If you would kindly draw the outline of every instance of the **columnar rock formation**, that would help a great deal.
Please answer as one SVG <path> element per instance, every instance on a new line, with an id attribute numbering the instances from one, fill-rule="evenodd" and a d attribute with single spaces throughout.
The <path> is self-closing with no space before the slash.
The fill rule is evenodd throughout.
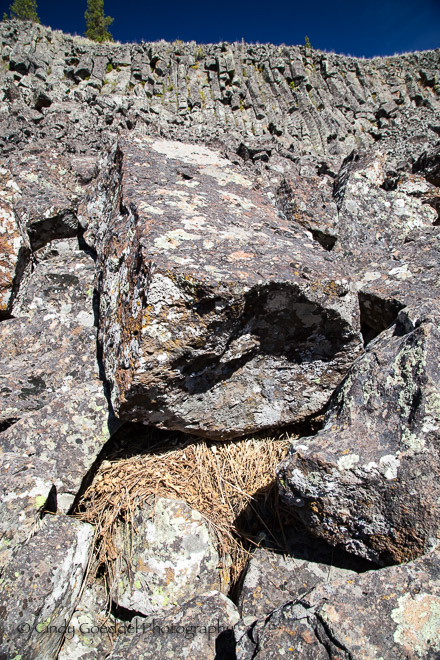
<path id="1" fill-rule="evenodd" d="M 0 87 L 0 468 L 2 476 L 0 511 L 0 656 L 29 658 L 156 657 L 232 657 L 431 658 L 440 653 L 439 508 L 440 443 L 439 318 L 440 102 L 439 51 L 363 60 L 297 47 L 239 44 L 152 43 L 99 45 L 25 22 L 1 22 Z M 302 422 L 304 430 L 314 415 L 322 426 L 315 435 L 296 437 L 277 472 L 280 501 L 308 530 L 289 534 L 290 559 L 260 548 L 251 561 L 235 606 L 220 575 L 218 550 L 203 519 L 182 500 L 161 498 L 137 511 L 130 530 L 121 525 L 118 544 L 135 557 L 135 570 L 119 566 L 111 634 L 89 632 L 106 608 L 102 585 L 94 583 L 81 590 L 93 543 L 93 527 L 72 518 L 78 498 L 93 478 L 110 439 L 122 425 L 134 422 L 220 441 Z M 117 618 L 135 616 L 129 632 Z M 260 543 L 270 521 L 261 521 Z"/>

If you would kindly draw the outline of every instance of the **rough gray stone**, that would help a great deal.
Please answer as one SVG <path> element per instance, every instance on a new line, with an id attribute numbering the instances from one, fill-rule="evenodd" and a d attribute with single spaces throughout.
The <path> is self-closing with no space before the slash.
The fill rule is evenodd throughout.
<path id="1" fill-rule="evenodd" d="M 112 229 L 99 238 L 94 221 L 97 209 L 111 207 L 103 201 L 99 181 L 96 198 L 90 199 L 91 215 L 85 222 L 98 251 L 100 275 L 100 332 L 106 376 L 112 388 L 112 400 L 116 413 L 125 419 L 207 436 L 225 438 L 298 421 L 319 410 L 361 348 L 357 295 L 324 249 L 310 241 L 310 235 L 298 226 L 292 230 L 276 212 L 270 198 L 253 189 L 252 181 L 217 153 L 205 147 L 174 142 L 138 138 L 122 144 L 108 164 L 111 173 L 121 166 L 120 197 L 110 188 L 108 197 L 119 200 L 107 221 Z"/>
<path id="2" fill-rule="evenodd" d="M 30 264 L 30 247 L 28 237 L 16 219 L 14 212 L 14 200 L 19 196 L 19 189 L 10 172 L 4 168 L 0 168 L 0 320 L 8 318 L 11 314 L 14 298 L 17 293 L 19 283 Z"/>
<path id="3" fill-rule="evenodd" d="M 22 154 L 18 157 L 12 157 L 8 163 L 15 183 L 21 191 L 14 205 L 14 209 L 21 225 L 26 228 L 33 249 L 37 249 L 55 239 L 73 237 L 77 232 L 76 210 L 79 200 L 84 194 L 83 186 L 72 173 L 69 160 L 62 156 L 57 149 L 41 149 L 42 153 Z"/>
<path id="4" fill-rule="evenodd" d="M 79 490 L 86 475 L 106 443 L 121 424 L 109 414 L 107 400 L 103 392 L 102 384 L 99 380 L 86 382 L 76 384 L 72 391 L 55 395 L 49 403 L 13 424 L 0 435 L 0 450 L 4 452 L 12 452 L 26 456 L 35 456 L 44 462 L 44 470 L 40 476 L 50 480 L 56 478 L 56 490 L 54 494 L 57 510 L 67 512 Z"/>
<path id="5" fill-rule="evenodd" d="M 324 429 L 314 439 L 301 439 L 286 465 L 298 465 L 283 483 L 284 493 L 316 533 L 381 563 L 412 560 L 400 567 L 313 587 L 322 570 L 303 563 L 300 572 L 281 579 L 287 563 L 257 571 L 266 596 L 260 600 L 250 572 L 242 598 L 243 614 L 261 618 L 249 630 L 242 621 L 237 627 L 238 657 L 416 657 L 439 654 L 437 564 L 427 552 L 438 536 L 438 330 L 440 189 L 438 171 L 440 93 L 439 50 L 363 61 L 303 47 L 235 44 L 96 44 L 30 23 L 3 21 L 0 25 L 0 150 L 5 158 L 0 177 L 0 463 L 2 478 L 0 521 L 2 577 L 4 657 L 56 657 L 62 633 L 49 633 L 49 591 L 62 596 L 54 617 L 70 619 L 82 572 L 70 586 L 63 573 L 37 581 L 33 574 L 47 574 L 47 562 L 66 563 L 85 527 L 43 511 L 67 510 L 116 423 L 107 408 L 103 385 L 109 389 L 121 418 L 221 438 L 304 419 L 331 400 Z M 224 635 L 131 635 L 121 625 L 110 633 L 118 638 L 118 657 L 218 657 L 235 651 L 222 646 Z M 224 620 L 229 627 L 236 619 L 225 596 L 202 596 L 160 617 L 163 623 Z M 18 639 L 11 620 L 38 619 L 39 631 Z M 87 635 L 63 652 L 70 657 L 87 657 Z M 100 615 L 85 598 L 75 621 Z M 84 235 L 97 266 L 71 242 Z M 96 653 L 108 653 L 112 647 L 96 643 Z M 266 618 L 275 603 L 283 606 Z M 98 366 L 108 381 L 98 380 Z M 294 603 L 281 605 L 284 594 Z"/>
<path id="6" fill-rule="evenodd" d="M 105 587 L 98 583 L 93 583 L 85 588 L 77 607 L 70 620 L 68 629 L 66 633 L 63 645 L 56 660 L 94 660 L 98 658 L 105 657 L 112 651 L 119 622 L 108 613 L 107 600 Z"/>
<path id="7" fill-rule="evenodd" d="M 424 557 L 402 566 L 373 571 L 345 580 L 319 586 L 297 603 L 287 603 L 274 611 L 264 620 L 260 620 L 250 629 L 245 629 L 241 623 L 236 626 L 237 649 L 236 653 L 238 660 L 291 656 L 305 658 L 340 658 L 347 660 L 354 658 L 374 659 L 378 657 L 394 658 L 398 660 L 435 658 L 440 650 L 440 585 L 438 577 L 439 561 L 438 552 L 432 552 Z"/>
<path id="8" fill-rule="evenodd" d="M 0 510 L 0 569 L 4 567 L 11 558 L 15 550 L 32 536 L 38 528 L 41 521 L 41 514 L 45 508 L 53 506 L 52 495 L 54 481 L 49 475 L 50 469 L 49 465 L 38 459 L 19 456 L 11 452 L 1 452 L 0 457 L 0 465 L 2 478 L 1 487 Z"/>
<path id="9" fill-rule="evenodd" d="M 108 660 L 147 660 L 153 657 L 159 658 L 174 657 L 187 658 L 193 660 L 213 660 L 218 657 L 217 649 L 222 646 L 222 639 L 227 646 L 229 639 L 228 633 L 237 622 L 239 616 L 233 603 L 223 594 L 214 591 L 209 592 L 189 601 L 166 615 L 132 619 L 130 634 L 119 636 L 113 652 L 108 656 Z"/>
<path id="10" fill-rule="evenodd" d="M 197 595 L 209 591 L 221 589 L 220 560 L 212 533 L 200 513 L 192 509 L 183 501 L 159 498 L 152 506 L 137 510 L 134 517 L 134 530 L 127 526 L 121 527 L 119 544 L 124 551 L 124 557 L 116 576 L 117 592 L 112 597 L 119 606 L 146 615 L 178 606 Z"/>
<path id="11" fill-rule="evenodd" d="M 439 355 L 440 338 L 438 312 L 406 309 L 400 312 L 397 323 L 379 336 L 356 362 L 331 400 L 324 429 L 312 438 L 301 438 L 293 444 L 291 451 L 278 470 L 278 480 L 283 496 L 313 533 L 334 545 L 342 545 L 346 550 L 381 564 L 406 562 L 428 551 L 436 544 L 440 528 L 440 521 L 438 508 L 440 463 L 438 433 L 440 424 Z"/>
<path id="12" fill-rule="evenodd" d="M 257 619 L 262 619 L 273 610 L 288 601 L 296 601 L 317 585 L 355 576 L 359 570 L 366 569 L 356 559 L 342 553 L 343 558 L 335 556 L 331 547 L 296 531 L 290 540 L 287 555 L 281 555 L 264 548 L 258 548 L 250 558 L 243 581 L 238 603 L 239 610 L 244 623 L 249 625 Z"/>

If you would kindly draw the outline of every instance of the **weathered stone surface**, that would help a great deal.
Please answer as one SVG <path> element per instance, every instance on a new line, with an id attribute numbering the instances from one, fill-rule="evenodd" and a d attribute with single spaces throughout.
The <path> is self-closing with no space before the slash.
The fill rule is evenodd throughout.
<path id="1" fill-rule="evenodd" d="M 0 326 L 0 344 L 2 348 L 0 363 L 1 374 L 0 379 L 1 388 L 0 393 L 1 400 L 0 415 L 1 422 L 20 418 L 31 411 L 40 409 L 52 401 L 56 392 L 67 392 L 76 388 L 79 382 L 90 379 L 95 371 L 93 342 L 96 336 L 94 329 L 77 324 L 72 324 L 69 329 L 74 339 L 66 333 L 66 326 L 55 319 L 47 321 L 27 319 L 23 317 L 5 321 Z"/>
<path id="2" fill-rule="evenodd" d="M 366 569 L 356 559 L 342 553 L 343 561 L 341 566 L 341 556 L 335 558 L 332 547 L 297 532 L 288 545 L 289 554 L 285 556 L 263 548 L 258 548 L 251 557 L 244 577 L 238 605 L 243 622 L 248 625 L 257 619 L 262 619 L 273 610 L 288 601 L 296 601 L 318 584 L 330 582 L 356 575 L 358 571 Z"/>
<path id="3" fill-rule="evenodd" d="M 338 237 L 338 226 L 339 222 L 337 205 L 333 197 L 329 176 L 316 176 L 314 168 L 312 168 L 313 175 L 306 176 L 292 172 L 282 179 L 277 191 L 277 205 L 292 225 L 298 224 L 309 230 L 315 240 L 328 250 L 332 249 Z"/>
<path id="4" fill-rule="evenodd" d="M 311 612 L 300 604 L 289 603 L 272 612 L 266 619 L 255 623 L 249 630 L 240 623 L 235 629 L 236 642 L 236 660 L 247 660 L 284 657 L 299 658 L 307 660 L 323 660 L 343 658 L 345 660 L 347 656 L 335 654 L 335 651 L 342 651 L 326 639 L 325 644 L 321 643 L 319 625 Z"/>
<path id="5" fill-rule="evenodd" d="M 47 516 L 44 520 L 44 527 L 15 553 L 2 572 L 0 600 L 0 652 L 6 657 L 22 657 L 31 660 L 56 657 L 68 621 L 73 613 L 90 553 L 94 530 L 88 525 L 63 516 Z"/>
<path id="6" fill-rule="evenodd" d="M 0 452 L 15 452 L 22 455 L 35 456 L 44 461 L 45 471 L 40 475 L 47 479 L 51 479 L 56 475 L 56 509 L 67 512 L 85 477 L 99 453 L 120 424 L 108 411 L 108 403 L 103 391 L 102 382 L 98 380 L 77 384 L 71 392 L 57 394 L 48 404 L 16 422 L 0 435 Z"/>
<path id="7" fill-rule="evenodd" d="M 26 228 L 33 249 L 38 249 L 52 240 L 76 236 L 77 228 L 76 210 L 79 200 L 84 195 L 84 187 L 72 171 L 69 160 L 62 156 L 57 149 L 45 149 L 43 153 L 21 154 L 19 158 L 11 157 L 8 164 L 14 181 L 20 190 L 20 194 L 15 205 L 15 211 L 21 225 Z"/>
<path id="8" fill-rule="evenodd" d="M 361 348 L 356 295 L 324 249 L 313 246 L 308 233 L 298 227 L 293 231 L 277 214 L 269 198 L 253 189 L 253 183 L 217 153 L 200 146 L 138 138 L 121 146 L 122 153 L 114 157 L 122 161 L 121 196 L 109 222 L 111 228 L 97 245 L 100 264 L 100 331 L 106 376 L 113 389 L 112 399 L 116 414 L 126 419 L 213 437 L 227 437 L 297 421 L 320 409 Z M 90 200 L 91 208 L 95 213 L 95 199 Z"/>
<path id="9" fill-rule="evenodd" d="M 18 187 L 9 171 L 1 167 L 0 172 L 0 321 L 10 316 L 14 296 L 17 292 L 19 283 L 29 264 L 30 256 L 29 240 L 17 222 L 14 212 L 14 199 L 18 194 Z"/>
<path id="10" fill-rule="evenodd" d="M 38 529 L 41 519 L 41 512 L 48 506 L 52 508 L 52 494 L 54 482 L 49 476 L 50 466 L 37 459 L 19 456 L 13 453 L 0 453 L 0 470 L 2 477 L 0 489 L 0 569 L 4 567 L 12 556 L 17 547 L 29 539 Z"/>
<path id="11" fill-rule="evenodd" d="M 94 328 L 94 315 L 93 300 L 95 269 L 93 259 L 78 247 L 77 237 L 66 240 L 53 240 L 44 248 L 33 253 L 34 269 L 32 274 L 21 288 L 14 305 L 13 311 L 15 317 L 38 318 L 44 321 L 57 319 L 62 324 L 68 328 L 71 324 L 79 324 L 87 328 Z"/>
<path id="12" fill-rule="evenodd" d="M 18 419 L 33 410 L 37 410 L 48 404 L 58 394 L 76 390 L 80 382 L 95 381 L 98 375 L 98 367 L 96 363 L 96 334 L 92 304 L 94 271 L 92 259 L 79 250 L 62 249 L 58 246 L 62 253 L 54 248 L 55 256 L 38 264 L 34 272 L 20 292 L 14 307 L 15 318 L 7 320 L 0 324 L 0 343 L 1 347 L 0 370 L 1 396 L 0 421 Z"/>
<path id="13" fill-rule="evenodd" d="M 264 163 L 272 154 L 285 150 L 293 159 L 309 153 L 338 163 L 354 149 L 374 147 L 376 143 L 395 153 L 396 163 L 403 162 L 410 169 L 422 151 L 430 149 L 438 138 L 436 131 L 439 110 L 438 51 L 364 60 L 298 47 L 264 45 L 175 43 L 135 44 L 96 44 L 36 25 L 26 26 L 14 21 L 1 24 L 2 57 L 9 70 L 0 71 L 0 97 L 3 107 L 0 117 L 0 146 L 7 154 L 42 138 L 53 147 L 61 145 L 68 153 L 89 154 L 110 143 L 120 131 L 135 130 L 181 139 L 221 140 L 227 143 L 233 153 L 244 144 L 243 155 Z"/>
<path id="14" fill-rule="evenodd" d="M 278 477 L 282 494 L 313 533 L 324 538 L 333 545 L 340 544 L 349 551 L 382 564 L 408 561 L 426 552 L 436 544 L 440 530 L 440 522 L 438 505 L 440 482 L 439 428 L 440 424 L 439 355 L 440 338 L 438 312 L 405 309 L 400 312 L 398 322 L 368 346 L 365 354 L 356 362 L 331 401 L 324 429 L 313 438 L 301 438 L 294 444 L 288 457 L 279 468 Z"/>
<path id="15" fill-rule="evenodd" d="M 356 577 L 319 586 L 297 603 L 288 603 L 274 611 L 266 620 L 261 620 L 245 633 L 240 624 L 236 629 L 237 645 L 237 659 L 242 660 L 272 657 L 331 658 L 359 658 L 370 660 L 380 657 L 401 660 L 437 657 L 440 650 L 440 603 L 439 556 L 437 551 L 406 565 L 374 571 Z"/>
<path id="16" fill-rule="evenodd" d="M 132 631 L 129 635 L 120 636 L 115 645 L 114 651 L 108 656 L 108 660 L 147 660 L 153 657 L 159 658 L 174 657 L 187 658 L 193 660 L 210 660 L 221 656 L 221 650 L 230 643 L 230 631 L 239 618 L 236 608 L 230 600 L 223 594 L 213 591 L 193 599 L 166 615 L 133 619 L 131 623 Z"/>
<path id="17" fill-rule="evenodd" d="M 107 601 L 105 587 L 97 582 L 85 588 L 77 607 L 70 621 L 63 645 L 56 660 L 94 660 L 107 656 L 113 648 L 115 639 L 115 632 L 120 624 L 114 617 L 107 612 Z"/>
<path id="18" fill-rule="evenodd" d="M 146 615 L 178 606 L 199 594 L 214 590 L 221 591 L 220 561 L 214 538 L 201 514 L 192 509 L 183 501 L 159 498 L 154 505 L 137 510 L 134 521 L 134 531 L 131 526 L 122 528 L 119 544 L 124 548 L 124 558 L 116 577 L 117 593 L 112 596 L 119 606 Z"/>
<path id="19" fill-rule="evenodd" d="M 436 225 L 438 213 L 435 207 L 440 191 L 418 174 L 390 172 L 390 164 L 383 153 L 359 156 L 353 155 L 347 160 L 345 173 L 340 173 L 335 186 L 339 206 L 338 227 L 338 237 L 333 251 L 336 258 L 349 266 L 359 289 L 361 309 L 361 321 L 375 330 L 377 334 L 393 323 L 399 309 L 408 305 L 421 304 L 428 299 L 437 299 L 439 292 L 439 233 Z"/>

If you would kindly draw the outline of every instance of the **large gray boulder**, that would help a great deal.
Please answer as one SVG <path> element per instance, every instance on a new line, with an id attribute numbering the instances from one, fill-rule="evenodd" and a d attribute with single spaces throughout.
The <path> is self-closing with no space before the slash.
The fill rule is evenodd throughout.
<path id="1" fill-rule="evenodd" d="M 100 333 L 106 376 L 112 388 L 112 403 L 120 418 L 211 437 L 226 438 L 298 421 L 320 410 L 362 348 L 356 292 L 329 254 L 301 227 L 292 227 L 276 211 L 270 197 L 257 190 L 252 180 L 215 151 L 202 146 L 140 137 L 121 142 L 120 148 L 108 159 L 107 201 L 100 181 L 82 220 L 99 255 Z M 107 230 L 97 224 L 100 209 L 106 209 Z"/>

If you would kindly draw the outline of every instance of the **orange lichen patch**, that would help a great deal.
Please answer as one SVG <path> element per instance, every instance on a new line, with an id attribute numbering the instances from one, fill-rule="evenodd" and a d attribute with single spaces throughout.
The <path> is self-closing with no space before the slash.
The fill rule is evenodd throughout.
<path id="1" fill-rule="evenodd" d="M 232 262 L 234 261 L 247 260 L 255 258 L 256 255 L 254 253 L 250 253 L 242 251 L 239 250 L 228 255 L 227 259 Z"/>

